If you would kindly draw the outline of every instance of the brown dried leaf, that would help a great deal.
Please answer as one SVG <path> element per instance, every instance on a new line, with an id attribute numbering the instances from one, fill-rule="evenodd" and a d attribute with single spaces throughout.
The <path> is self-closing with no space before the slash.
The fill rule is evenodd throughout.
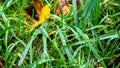
<path id="1" fill-rule="evenodd" d="M 67 5 L 66 0 L 58 0 L 58 2 L 55 12 L 55 14 L 61 14 L 61 13 L 65 14 L 69 11 L 70 7 Z"/>
<path id="2" fill-rule="evenodd" d="M 33 0 L 34 4 L 34 7 L 38 15 L 41 15 L 42 4 L 41 3 L 39 0 Z"/>
<path id="3" fill-rule="evenodd" d="M 64 5 L 66 6 L 63 6 L 63 14 L 65 14 L 69 11 L 70 7 L 68 5 Z"/>

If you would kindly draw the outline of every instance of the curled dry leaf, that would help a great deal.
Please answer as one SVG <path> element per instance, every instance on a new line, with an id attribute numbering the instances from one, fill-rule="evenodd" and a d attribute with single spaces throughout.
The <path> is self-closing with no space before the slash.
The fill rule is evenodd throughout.
<path id="1" fill-rule="evenodd" d="M 35 22 L 31 25 L 30 24 L 30 29 L 32 29 L 36 27 L 45 21 L 47 17 L 48 19 L 49 16 L 48 15 L 50 14 L 50 10 L 51 11 L 49 6 L 48 5 L 44 5 L 44 7 L 41 3 L 40 0 L 32 0 L 33 2 L 33 6 L 29 7 L 24 11 L 26 11 L 28 15 L 32 17 L 32 15 L 34 19 L 31 21 Z M 55 11 L 55 15 L 56 13 L 57 15 L 63 13 L 63 14 L 67 14 L 70 9 L 71 6 L 68 5 L 71 3 L 67 3 L 66 0 L 58 0 L 57 6 Z M 80 1 L 78 0 L 76 2 L 80 3 Z M 34 11 L 34 16 L 33 13 L 33 9 Z M 68 0 L 69 2 L 72 0 Z M 54 0 L 53 1 L 54 3 Z"/>
<path id="2" fill-rule="evenodd" d="M 32 17 L 33 16 L 35 20 L 31 20 L 34 22 L 31 26 L 30 24 L 30 29 L 32 29 L 36 27 L 42 23 L 49 17 L 50 11 L 50 7 L 47 5 L 42 6 L 41 2 L 38 0 L 32 0 L 34 4 L 32 5 L 34 6 L 31 6 L 26 9 L 25 10 L 25 11 L 28 15 Z M 34 16 L 33 13 L 33 9 L 34 11 Z"/>
<path id="3" fill-rule="evenodd" d="M 67 5 L 66 0 L 58 0 L 57 6 L 55 12 L 55 14 L 61 14 L 61 13 L 65 14 L 69 11 L 70 7 L 69 5 L 68 7 L 68 3 Z"/>
<path id="4" fill-rule="evenodd" d="M 39 0 L 33 0 L 34 6 L 35 9 L 38 15 L 41 15 L 42 4 L 41 3 Z"/>
<path id="5" fill-rule="evenodd" d="M 69 10 L 71 6 L 68 5 L 72 3 L 72 0 L 58 0 L 57 6 L 55 12 L 55 14 L 62 14 L 60 13 L 66 14 Z M 78 7 L 80 4 L 80 0 L 76 0 L 76 2 L 77 6 L 76 4 L 77 8 L 80 8 Z"/>
<path id="6" fill-rule="evenodd" d="M 66 5 L 64 6 L 63 7 L 63 14 L 65 14 L 69 11 L 70 7 Z"/>
<path id="7" fill-rule="evenodd" d="M 35 22 L 35 23 L 30 26 L 30 29 L 32 29 L 36 27 L 45 21 L 45 19 L 49 18 L 49 16 L 48 16 L 50 13 L 50 9 L 48 5 L 45 5 L 42 9 L 40 13 L 42 14 L 39 16 L 39 20 Z"/>

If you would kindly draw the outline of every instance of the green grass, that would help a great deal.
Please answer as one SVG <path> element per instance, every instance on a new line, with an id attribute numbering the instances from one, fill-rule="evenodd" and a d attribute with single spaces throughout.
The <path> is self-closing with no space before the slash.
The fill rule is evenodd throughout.
<path id="1" fill-rule="evenodd" d="M 29 30 L 27 25 L 23 23 L 25 19 L 24 11 L 23 11 L 27 6 L 31 4 L 30 0 L 5 0 L 5 2 L 0 1 L 0 63 L 3 63 L 4 67 L 7 68 L 15 68 L 13 67 L 26 68 L 94 68 L 99 67 L 108 68 L 110 67 L 115 68 L 119 68 L 120 66 L 120 59 L 119 61 L 120 56 L 119 51 L 120 53 L 120 46 L 119 42 L 120 34 L 120 11 L 120 0 L 85 0 L 87 1 L 81 0 L 81 5 L 80 3 L 79 10 L 76 6 L 76 0 L 72 0 L 72 6 L 69 13 L 65 15 L 56 16 L 53 12 L 55 10 L 56 4 L 57 3 L 53 3 L 49 2 L 52 0 L 41 0 L 44 2 L 50 5 L 52 10 L 50 17 L 54 19 L 47 20 L 42 24 L 36 28 L 31 31 Z"/>

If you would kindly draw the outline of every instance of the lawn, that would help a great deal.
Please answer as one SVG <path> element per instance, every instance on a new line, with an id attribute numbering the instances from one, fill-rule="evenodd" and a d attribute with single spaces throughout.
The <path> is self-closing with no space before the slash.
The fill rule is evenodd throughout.
<path id="1" fill-rule="evenodd" d="M 120 42 L 119 44 L 120 38 L 120 0 L 66 0 L 66 5 L 62 6 L 58 6 L 58 4 L 60 0 L 0 0 L 0 68 L 119 68 L 120 66 Z M 37 6 L 42 5 L 42 8 Z M 40 1 L 40 3 L 36 2 L 34 1 Z M 46 4 L 49 7 L 45 7 Z"/>

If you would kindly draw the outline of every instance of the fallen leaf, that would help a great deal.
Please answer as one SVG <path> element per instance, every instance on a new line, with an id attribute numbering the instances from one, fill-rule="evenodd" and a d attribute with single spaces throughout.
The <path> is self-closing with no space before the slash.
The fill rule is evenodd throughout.
<path id="1" fill-rule="evenodd" d="M 32 25 L 30 25 L 30 30 L 37 27 L 38 25 L 42 24 L 47 18 L 49 18 L 49 14 L 50 14 L 50 7 L 47 5 L 42 6 L 41 2 L 39 0 L 33 0 L 33 2 L 34 3 L 33 6 L 31 6 L 29 7 L 25 10 L 27 14 L 32 17 L 33 16 L 34 19 L 32 20 L 33 21 L 33 24 Z M 33 15 L 33 10 L 34 10 L 34 15 Z M 25 24 L 28 22 L 25 22 Z M 34 20 L 35 19 L 35 20 Z"/>
<path id="2" fill-rule="evenodd" d="M 69 4 L 66 3 L 66 0 L 58 0 L 57 6 L 55 11 L 55 15 L 56 13 L 57 15 L 62 13 L 65 14 L 69 11 L 70 8 Z"/>
<path id="3" fill-rule="evenodd" d="M 70 7 L 66 5 L 64 6 L 63 7 L 63 14 L 65 14 L 69 11 Z"/>
<path id="4" fill-rule="evenodd" d="M 33 0 L 35 10 L 39 16 L 40 15 L 41 15 L 42 4 L 41 3 L 39 0 Z"/>
<path id="5" fill-rule="evenodd" d="M 46 19 L 48 18 L 50 13 L 50 9 L 48 5 L 45 5 L 42 9 L 40 13 L 42 14 L 39 16 L 39 21 L 37 21 L 29 27 L 31 28 L 29 29 L 32 29 L 36 27 L 40 24 L 42 24 L 45 20 Z"/>

